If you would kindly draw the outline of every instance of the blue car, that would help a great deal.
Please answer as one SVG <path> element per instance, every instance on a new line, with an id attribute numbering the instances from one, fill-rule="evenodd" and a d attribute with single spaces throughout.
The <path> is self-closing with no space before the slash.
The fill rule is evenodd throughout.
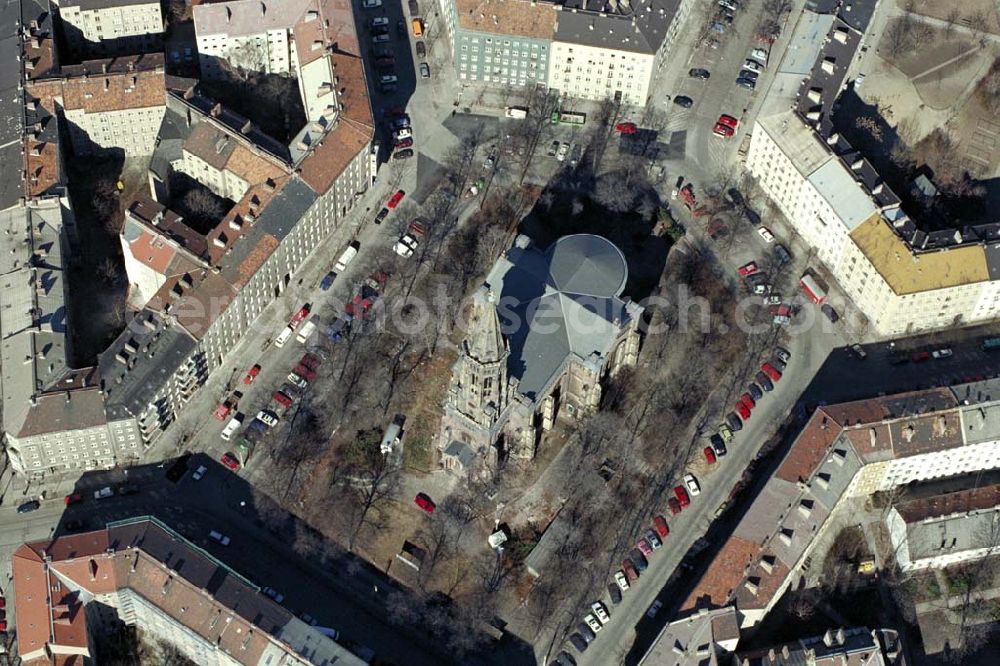
<path id="1" fill-rule="evenodd" d="M 320 286 L 321 290 L 326 291 L 331 287 L 336 276 L 335 272 L 328 272 L 321 282 Z"/>

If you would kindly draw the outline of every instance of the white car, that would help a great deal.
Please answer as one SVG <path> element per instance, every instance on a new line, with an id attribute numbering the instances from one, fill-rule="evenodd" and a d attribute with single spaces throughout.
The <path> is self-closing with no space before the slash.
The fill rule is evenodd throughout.
<path id="1" fill-rule="evenodd" d="M 626 577 L 623 571 L 619 570 L 620 571 L 615 572 L 614 577 L 615 581 L 620 589 L 624 592 L 628 590 L 630 586 Z"/>
<path id="2" fill-rule="evenodd" d="M 694 476 L 691 473 L 684 475 L 683 480 L 689 492 L 692 497 L 696 496 L 700 494 L 700 486 L 698 482 Z"/>
<path id="3" fill-rule="evenodd" d="M 744 68 L 757 73 L 761 73 L 763 70 L 763 66 L 759 63 L 751 59 L 747 59 L 744 64 Z"/>
<path id="4" fill-rule="evenodd" d="M 371 27 L 389 26 L 389 21 L 388 17 L 382 16 L 373 18 L 370 22 Z"/>
<path id="5" fill-rule="evenodd" d="M 265 587 L 262 591 L 264 594 L 276 602 L 280 603 L 284 600 L 284 596 L 279 592 L 272 587 Z"/>
<path id="6" fill-rule="evenodd" d="M 269 427 L 274 427 L 278 424 L 279 420 L 276 415 L 264 410 L 262 410 L 257 413 L 256 418 L 264 423 Z"/>
<path id="7" fill-rule="evenodd" d="M 223 440 L 228 441 L 232 438 L 232 436 L 239 428 L 243 421 L 244 416 L 240 413 L 236 413 L 219 435 Z"/>
<path id="8" fill-rule="evenodd" d="M 110 498 L 115 494 L 113 489 L 110 487 L 104 487 L 94 492 L 95 499 L 99 499 Z"/>
<path id="9" fill-rule="evenodd" d="M 401 128 L 393 132 L 393 138 L 397 141 L 412 137 L 412 133 L 411 128 Z"/>
<path id="10" fill-rule="evenodd" d="M 382 6 L 382 0 L 362 0 L 362 7 L 365 9 L 372 9 L 377 8 Z"/>
<path id="11" fill-rule="evenodd" d="M 591 608 L 602 624 L 606 624 L 610 621 L 610 617 L 603 603 L 599 601 L 595 601 L 591 606 Z"/>
<path id="12" fill-rule="evenodd" d="M 751 51 L 749 58 L 754 60 L 761 64 L 766 66 L 768 58 L 767 51 L 761 48 L 756 48 Z"/>
<path id="13" fill-rule="evenodd" d="M 228 546 L 230 543 L 230 537 L 224 535 L 217 531 L 211 530 L 208 537 L 224 546 Z"/>
<path id="14" fill-rule="evenodd" d="M 594 615 L 588 613 L 584 618 L 585 623 L 588 625 L 595 634 L 601 631 L 603 625 L 598 621 Z"/>
<path id="15" fill-rule="evenodd" d="M 775 294 L 771 294 L 765 298 L 766 305 L 778 306 L 782 304 L 782 299 L 780 295 Z"/>
<path id="16" fill-rule="evenodd" d="M 393 249 L 396 254 L 403 257 L 411 257 L 418 245 L 417 239 L 409 233 L 407 233 L 394 244 Z"/>
<path id="17" fill-rule="evenodd" d="M 196 481 L 200 481 L 208 471 L 206 466 L 203 465 L 198 467 L 192 475 L 192 478 Z"/>
<path id="18" fill-rule="evenodd" d="M 662 602 L 656 599 L 647 611 L 646 617 L 651 619 L 655 617 L 662 606 Z"/>
<path id="19" fill-rule="evenodd" d="M 565 160 L 569 152 L 570 148 L 570 143 L 562 143 L 559 148 L 556 154 L 556 159 L 561 162 Z"/>
<path id="20" fill-rule="evenodd" d="M 771 231 L 767 228 L 763 226 L 757 228 L 757 232 L 763 240 L 767 243 L 774 243 L 775 238 Z"/>
<path id="21" fill-rule="evenodd" d="M 952 356 L 953 352 L 951 348 L 942 348 L 937 350 L 932 351 L 932 357 L 936 359 L 942 359 L 947 358 Z"/>

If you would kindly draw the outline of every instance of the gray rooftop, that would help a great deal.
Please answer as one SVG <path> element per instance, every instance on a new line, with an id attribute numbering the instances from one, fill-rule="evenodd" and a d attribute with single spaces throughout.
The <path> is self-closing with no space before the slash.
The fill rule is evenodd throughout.
<path id="1" fill-rule="evenodd" d="M 59 200 L 50 198 L 25 206 L 18 206 L 0 212 L 0 245 L 0 339 L 5 428 L 16 434 L 25 421 L 29 410 L 29 399 L 43 391 L 57 388 L 67 373 L 67 315 L 65 301 L 65 283 L 62 262 L 62 207 Z"/>
<path id="2" fill-rule="evenodd" d="M 564 364 L 571 358 L 600 367 L 626 325 L 642 311 L 639 306 L 624 302 L 619 296 L 627 278 L 627 263 L 621 251 L 608 240 L 595 235 L 578 234 L 561 238 L 543 252 L 534 246 L 519 242 L 495 265 L 486 282 L 494 294 L 499 294 L 497 305 L 503 332 L 510 345 L 508 372 L 520 381 L 519 392 L 534 400 L 543 393 L 551 381 L 558 377 Z"/>
<path id="3" fill-rule="evenodd" d="M 136 6 L 150 4 L 159 4 L 159 0 L 59 0 L 57 4 L 61 7 L 78 7 L 82 10 L 87 11 L 118 7 Z"/>
<path id="4" fill-rule="evenodd" d="M 203 35 L 226 34 L 230 36 L 252 35 L 270 30 L 291 29 L 307 9 L 316 5 L 315 0 L 234 0 L 236 1 L 195 5 L 194 10 L 194 21 L 196 32 L 199 36 Z"/>
<path id="5" fill-rule="evenodd" d="M 99 355 L 98 363 L 102 383 L 106 396 L 106 409 L 110 421 L 140 415 L 153 399 L 157 397 L 169 383 L 179 367 L 190 355 L 197 343 L 182 327 L 170 324 L 157 314 L 149 310 L 142 310 L 127 324 L 125 329 L 106 350 Z"/>
<path id="6" fill-rule="evenodd" d="M 632 11 L 627 10 L 624 4 L 619 4 L 617 13 L 606 0 L 567 0 L 558 16 L 554 40 L 597 47 L 652 54 L 657 52 L 663 42 L 680 4 L 680 0 L 638 0 L 631 5 Z"/>

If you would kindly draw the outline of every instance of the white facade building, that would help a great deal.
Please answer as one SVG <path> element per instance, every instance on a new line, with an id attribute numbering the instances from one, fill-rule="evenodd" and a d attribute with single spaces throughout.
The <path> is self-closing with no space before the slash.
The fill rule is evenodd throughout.
<path id="1" fill-rule="evenodd" d="M 898 200 L 885 186 L 871 178 L 871 166 L 854 153 L 837 154 L 841 140 L 835 133 L 823 138 L 792 111 L 757 119 L 746 161 L 746 168 L 812 249 L 821 262 L 879 334 L 889 336 L 992 320 L 1000 316 L 1000 249 L 994 244 L 961 237 L 954 243 L 955 232 L 947 239 L 951 244 L 925 249 L 914 248 L 913 242 L 925 237 L 899 207 Z"/>
<path id="2" fill-rule="evenodd" d="M 600 100 L 612 98 L 618 93 L 623 104 L 641 106 L 646 103 L 655 68 L 656 54 L 620 51 L 599 47 L 557 41 L 552 43 L 549 76 L 549 85 L 567 96 L 581 99 Z"/>
<path id="3" fill-rule="evenodd" d="M 147 0 L 60 0 L 56 3 L 63 26 L 63 33 L 70 48 L 82 53 L 101 53 L 114 50 L 133 53 L 146 51 L 161 44 L 163 29 L 163 20 L 160 2 Z"/>

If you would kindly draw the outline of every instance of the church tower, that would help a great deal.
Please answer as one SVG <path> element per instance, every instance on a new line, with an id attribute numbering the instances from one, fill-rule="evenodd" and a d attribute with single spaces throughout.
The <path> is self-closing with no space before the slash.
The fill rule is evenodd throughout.
<path id="1" fill-rule="evenodd" d="M 448 398 L 448 407 L 485 430 L 491 430 L 497 423 L 508 404 L 509 396 L 507 365 L 509 347 L 502 333 L 495 301 L 495 295 L 484 286 L 474 295 L 469 318 L 467 336 L 462 345 L 461 353 L 453 368 L 452 383 Z M 495 434 L 488 439 L 494 439 Z"/>

